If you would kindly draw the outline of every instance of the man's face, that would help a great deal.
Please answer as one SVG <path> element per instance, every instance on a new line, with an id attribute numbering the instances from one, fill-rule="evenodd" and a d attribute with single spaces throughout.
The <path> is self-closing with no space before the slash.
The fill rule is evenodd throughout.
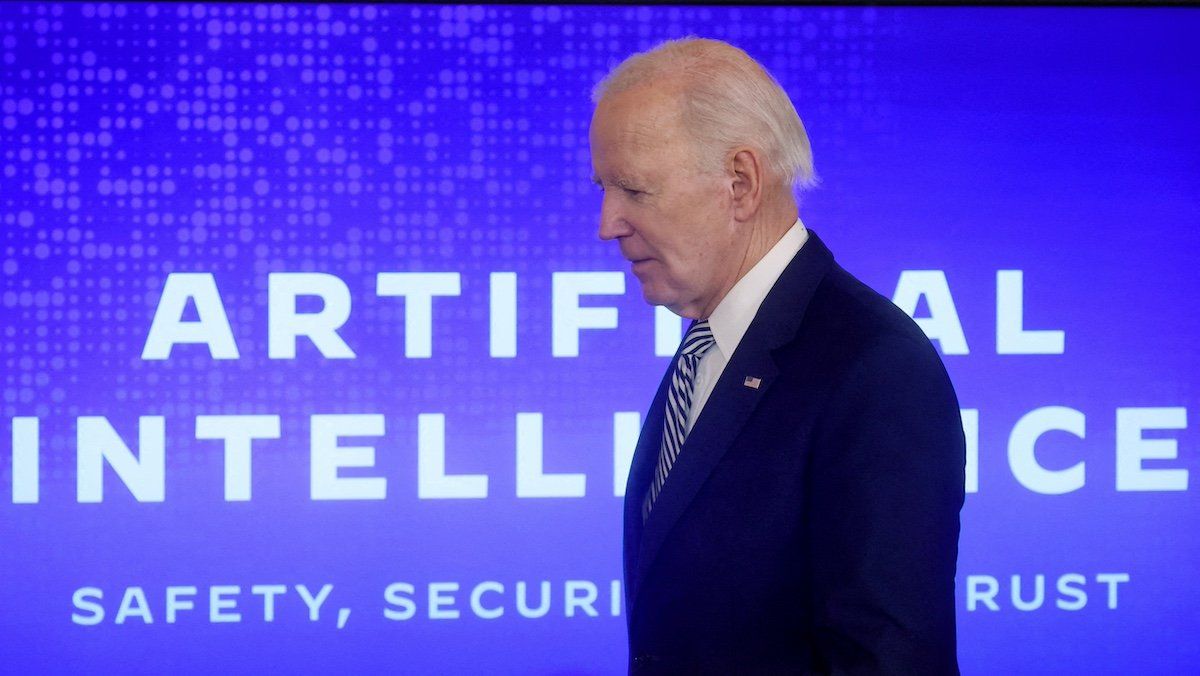
<path id="1" fill-rule="evenodd" d="M 719 173 L 699 172 L 694 143 L 682 127 L 677 95 L 662 88 L 644 85 L 606 96 L 596 107 L 589 132 L 594 176 L 604 192 L 599 229 L 600 239 L 617 240 L 623 256 L 632 262 L 632 272 L 639 279 L 645 300 L 691 318 L 706 317 L 735 280 L 746 246 L 739 240 L 731 206 L 732 187 Z"/>

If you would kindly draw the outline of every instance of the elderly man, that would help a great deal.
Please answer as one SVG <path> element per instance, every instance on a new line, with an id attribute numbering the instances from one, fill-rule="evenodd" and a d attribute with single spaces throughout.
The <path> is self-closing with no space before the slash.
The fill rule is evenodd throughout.
<path id="1" fill-rule="evenodd" d="M 787 95 L 763 68 L 739 48 L 711 40 L 689 39 L 666 43 L 622 62 L 597 86 L 590 138 L 595 181 L 603 190 L 599 236 L 617 242 L 647 300 L 694 319 L 651 404 L 632 463 L 625 499 L 623 549 L 631 671 L 635 673 L 956 673 L 954 581 L 965 456 L 960 414 L 952 386 L 933 346 L 909 317 L 841 268 L 821 240 L 799 220 L 792 186 L 812 179 L 812 161 L 806 133 Z"/>

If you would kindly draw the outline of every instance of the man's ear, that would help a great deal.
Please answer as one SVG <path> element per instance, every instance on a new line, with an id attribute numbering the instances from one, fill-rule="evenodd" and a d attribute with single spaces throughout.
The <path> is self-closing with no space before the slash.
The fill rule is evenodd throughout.
<path id="1" fill-rule="evenodd" d="M 750 148 L 743 147 L 734 150 L 729 157 L 727 168 L 732 181 L 732 203 L 735 218 L 740 221 L 750 221 L 756 214 L 762 204 L 764 179 L 762 161 L 758 152 Z"/>

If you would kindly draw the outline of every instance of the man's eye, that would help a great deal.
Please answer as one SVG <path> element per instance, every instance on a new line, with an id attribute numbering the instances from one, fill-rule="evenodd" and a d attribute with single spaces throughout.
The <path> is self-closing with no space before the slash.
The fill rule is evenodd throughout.
<path id="1" fill-rule="evenodd" d="M 644 191 L 626 187 L 623 187 L 623 190 L 628 194 L 634 197 L 638 197 L 644 195 Z"/>

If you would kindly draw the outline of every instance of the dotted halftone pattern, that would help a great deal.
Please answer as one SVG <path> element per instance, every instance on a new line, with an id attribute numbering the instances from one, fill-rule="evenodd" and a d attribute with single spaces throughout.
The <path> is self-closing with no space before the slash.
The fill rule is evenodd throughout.
<path id="1" fill-rule="evenodd" d="M 598 197 L 591 185 L 587 138 L 590 87 L 618 60 L 665 38 L 696 34 L 731 40 L 759 58 L 790 91 L 811 130 L 816 119 L 825 135 L 814 139 L 818 160 L 866 120 L 886 119 L 887 102 L 876 98 L 871 75 L 872 41 L 888 31 L 871 9 L 787 8 L 486 7 L 200 4 L 4 4 L 0 9 L 0 350 L 2 415 L 42 417 L 42 482 L 73 482 L 76 415 L 107 415 L 129 443 L 135 442 L 137 415 L 167 415 L 169 472 L 191 462 L 220 462 L 207 443 L 192 440 L 195 414 L 272 413 L 283 416 L 285 441 L 265 448 L 306 457 L 308 414 L 380 411 L 415 440 L 415 413 L 433 411 L 467 416 L 473 424 L 459 439 L 511 430 L 515 411 L 642 410 L 645 388 L 662 367 L 648 341 L 630 344 L 632 329 L 585 336 L 578 361 L 550 357 L 550 273 L 562 270 L 624 270 L 614 248 L 593 236 Z M 319 271 L 339 276 L 351 290 L 354 311 L 341 333 L 358 358 L 326 361 L 304 340 L 294 361 L 266 359 L 266 275 L 279 271 Z M 204 346 L 177 346 L 168 361 L 142 362 L 141 349 L 168 273 L 213 272 L 241 352 L 237 361 L 213 361 Z M 457 271 L 463 274 L 463 296 L 434 300 L 434 358 L 403 359 L 403 301 L 375 296 L 375 275 L 382 271 Z M 488 272 L 509 270 L 519 274 L 519 355 L 513 361 L 488 358 Z M 640 340 L 649 333 L 650 316 L 632 283 L 615 303 Z M 623 386 L 627 369 L 612 369 L 614 355 L 649 374 L 634 390 Z M 612 433 L 604 427 L 590 432 L 607 455 Z M 6 456 L 0 466 L 7 484 L 12 464 Z M 511 440 L 493 452 L 512 455 Z"/>

